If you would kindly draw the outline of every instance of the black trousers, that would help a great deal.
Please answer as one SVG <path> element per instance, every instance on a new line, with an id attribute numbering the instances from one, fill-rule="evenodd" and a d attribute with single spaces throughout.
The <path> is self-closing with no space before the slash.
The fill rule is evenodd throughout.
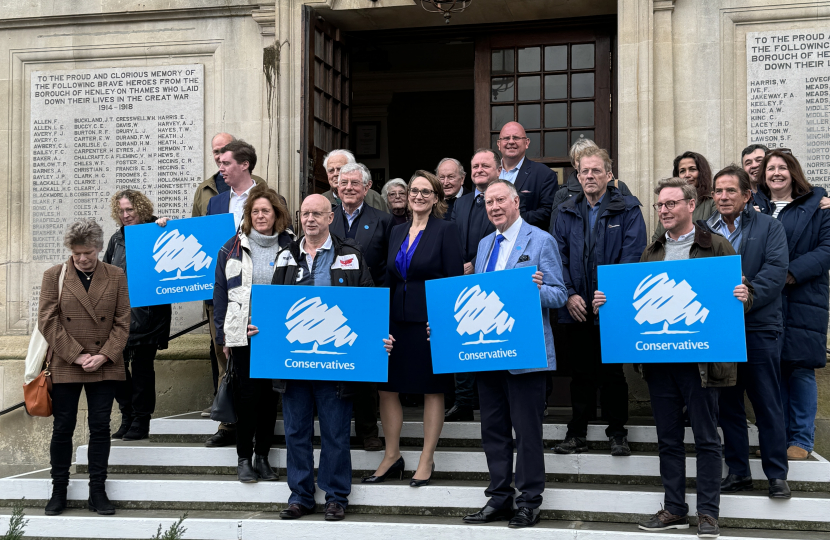
<path id="1" fill-rule="evenodd" d="M 354 394 L 352 397 L 355 425 L 355 433 L 358 440 L 361 441 L 371 437 L 378 437 L 378 392 L 376 383 L 361 382 L 359 383 L 354 383 Z"/>
<path id="2" fill-rule="evenodd" d="M 89 486 L 103 489 L 107 476 L 108 460 L 110 452 L 110 417 L 118 381 L 103 381 L 91 383 L 55 383 L 51 392 L 54 419 L 50 450 L 51 475 L 53 486 L 64 487 L 68 485 L 73 452 L 73 436 L 77 421 L 78 407 L 82 388 L 85 392 L 88 408 L 88 425 L 90 433 L 88 451 Z"/>
<path id="3" fill-rule="evenodd" d="M 563 325 L 563 332 L 566 337 L 566 348 L 572 379 L 570 386 L 572 406 L 572 419 L 568 424 L 566 437 L 586 437 L 588 424 L 596 415 L 596 393 L 600 389 L 600 404 L 604 420 L 608 422 L 605 436 L 627 436 L 625 425 L 628 421 L 628 387 L 622 364 L 603 364 L 601 354 L 599 326 L 594 324 L 593 319 L 590 315 L 586 322 Z"/>
<path id="4" fill-rule="evenodd" d="M 652 407 L 656 424 L 661 477 L 665 492 L 664 508 L 673 514 L 683 516 L 688 514 L 688 506 L 685 501 L 686 479 L 686 454 L 684 444 L 685 427 L 683 407 L 687 407 L 695 442 L 696 458 L 697 512 L 718 518 L 722 469 L 721 439 L 717 431 L 719 388 L 702 388 L 697 363 L 678 363 L 674 364 L 649 364 L 645 366 Z"/>
<path id="5" fill-rule="evenodd" d="M 235 397 L 235 405 L 237 409 L 237 453 L 239 458 L 251 459 L 254 452 L 258 455 L 268 455 L 273 439 L 277 414 L 278 394 L 272 389 L 272 379 L 259 379 L 250 377 L 250 347 L 233 347 L 231 351 L 235 369 L 238 375 L 239 385 L 238 391 Z M 254 447 L 254 437 L 256 441 Z"/>
<path id="6" fill-rule="evenodd" d="M 780 390 L 781 371 L 780 364 L 780 334 L 777 330 L 746 333 L 747 363 L 738 363 L 738 377 L 736 386 L 722 389 L 719 398 L 720 422 L 724 436 L 724 457 L 730 473 L 750 477 L 749 450 L 744 394 L 748 395 L 754 409 L 758 428 L 763 470 L 768 479 L 786 479 L 788 474 L 787 439 Z"/>
<path id="7" fill-rule="evenodd" d="M 520 492 L 515 501 L 518 507 L 538 508 L 541 504 L 545 481 L 544 449 L 542 435 L 543 410 L 540 405 L 545 398 L 546 372 L 537 372 L 515 375 L 506 371 L 478 372 L 477 379 L 480 402 L 482 446 L 485 452 L 490 476 L 490 484 L 484 494 L 490 498 L 487 505 L 498 509 L 511 507 L 516 490 Z M 514 479 L 513 470 L 514 446 L 513 431 L 515 431 L 516 464 L 515 469 L 515 490 L 511 484 Z"/>
<path id="8" fill-rule="evenodd" d="M 124 362 L 127 380 L 118 382 L 115 397 L 124 421 L 143 428 L 147 428 L 155 408 L 156 399 L 154 363 L 157 349 L 157 345 L 147 345 L 124 348 Z"/>

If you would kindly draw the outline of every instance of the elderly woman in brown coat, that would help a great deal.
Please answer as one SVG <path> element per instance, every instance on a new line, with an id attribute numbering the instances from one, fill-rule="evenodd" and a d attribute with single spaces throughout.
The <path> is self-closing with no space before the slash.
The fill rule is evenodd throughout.
<path id="1" fill-rule="evenodd" d="M 69 225 L 63 243 L 71 252 L 71 257 L 62 265 L 56 265 L 44 273 L 40 295 L 38 326 L 49 345 L 47 356 L 52 379 L 51 393 L 54 419 L 50 450 L 51 471 L 53 491 L 46 508 L 46 515 L 59 515 L 66 507 L 67 491 L 73 446 L 72 439 L 76 425 L 80 393 L 84 390 L 88 407 L 89 445 L 89 509 L 103 515 L 115 514 L 115 510 L 105 492 L 110 444 L 110 419 L 117 381 L 124 381 L 125 375 L 122 354 L 127 342 L 130 324 L 130 307 L 126 277 L 121 269 L 97 260 L 103 245 L 103 230 L 93 219 L 85 219 Z M 59 280 L 64 273 L 62 291 L 59 292 Z"/>

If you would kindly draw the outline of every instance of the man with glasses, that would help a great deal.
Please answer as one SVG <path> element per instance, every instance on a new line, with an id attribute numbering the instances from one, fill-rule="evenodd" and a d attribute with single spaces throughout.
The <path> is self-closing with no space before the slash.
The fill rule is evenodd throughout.
<path id="1" fill-rule="evenodd" d="M 489 184 L 497 180 L 501 171 L 501 157 L 498 151 L 489 149 L 478 149 L 471 159 L 471 177 L 475 187 L 474 191 L 459 198 L 456 202 L 451 220 L 455 222 L 461 235 L 465 274 L 473 274 L 478 247 L 481 240 L 496 229 L 488 218 L 484 203 L 484 192 Z M 475 373 L 457 373 L 455 377 L 455 402 L 450 409 L 445 412 L 445 421 L 472 421 L 475 401 Z"/>
<path id="2" fill-rule="evenodd" d="M 665 493 L 663 509 L 638 525 L 640 529 L 654 532 L 675 529 L 689 529 L 688 506 L 685 501 L 686 476 L 684 405 L 690 418 L 696 449 L 696 479 L 698 527 L 698 538 L 717 538 L 720 532 L 718 524 L 722 467 L 720 438 L 717 430 L 719 387 L 734 386 L 737 375 L 737 363 L 654 363 L 643 365 L 643 373 L 648 384 L 657 433 L 661 477 Z M 644 250 L 639 262 L 671 261 L 734 255 L 735 251 L 729 241 L 704 226 L 694 224 L 692 217 L 697 197 L 696 189 L 683 178 L 662 179 L 654 191 L 658 198 L 654 207 L 666 232 Z M 732 294 L 744 304 L 745 313 L 752 307 L 752 294 L 745 284 L 737 284 Z M 593 312 L 597 311 L 606 301 L 605 295 L 597 290 L 593 300 Z"/>
<path id="3" fill-rule="evenodd" d="M 436 169 L 436 175 L 441 183 L 444 190 L 444 199 L 447 204 L 447 210 L 444 219 L 448 221 L 452 219 L 453 208 L 457 199 L 463 195 L 463 184 L 466 177 L 466 173 L 461 163 L 457 159 L 447 157 L 442 159 L 439 163 Z"/>
<path id="4" fill-rule="evenodd" d="M 341 201 L 339 197 L 338 188 L 339 175 L 343 166 L 356 163 L 355 157 L 350 151 L 343 149 L 335 149 L 328 153 L 324 159 L 323 166 L 326 172 L 328 181 L 331 189 L 321 194 L 331 202 L 332 209 L 339 205 Z M 388 212 L 387 206 L 380 194 L 371 189 L 372 185 L 371 175 L 368 184 L 368 190 L 365 198 L 368 205 L 384 212 Z"/>
<path id="5" fill-rule="evenodd" d="M 501 163 L 502 169 L 499 178 L 507 180 L 515 186 L 521 200 L 521 214 L 523 219 L 529 223 L 545 231 L 549 229 L 553 202 L 558 185 L 557 176 L 549 167 L 526 158 L 526 154 L 530 145 L 530 141 L 522 125 L 517 122 L 509 122 L 503 126 L 498 139 L 498 148 L 503 157 Z"/>
<path id="6" fill-rule="evenodd" d="M 553 448 L 557 454 L 586 453 L 588 422 L 596 417 L 596 391 L 600 389 L 602 415 L 609 425 L 605 431 L 610 443 L 612 456 L 629 456 L 631 452 L 627 442 L 628 388 L 622 364 L 603 364 L 601 359 L 599 320 L 590 307 L 597 285 L 597 266 L 602 265 L 632 263 L 638 261 L 646 244 L 646 227 L 637 197 L 623 195 L 614 187 L 608 185 L 612 175 L 612 162 L 606 151 L 599 148 L 588 148 L 579 159 L 579 180 L 584 190 L 561 205 L 554 228 L 554 235 L 560 250 L 564 277 L 569 296 L 566 307 L 559 309 L 558 323 L 564 326 L 565 345 L 571 368 L 572 419 L 568 424 L 565 440 Z"/>
<path id="7" fill-rule="evenodd" d="M 339 197 L 342 203 L 335 207 L 330 228 L 331 235 L 354 240 L 359 246 L 365 261 L 369 268 L 375 286 L 383 286 L 386 273 L 387 256 L 392 219 L 391 215 L 374 208 L 365 201 L 371 180 L 369 169 L 359 163 L 344 164 L 340 170 L 338 187 Z M 383 444 L 379 437 L 377 422 L 378 399 L 376 383 L 356 383 L 354 400 L 355 426 L 356 437 L 367 451 L 379 451 L 383 449 Z"/>

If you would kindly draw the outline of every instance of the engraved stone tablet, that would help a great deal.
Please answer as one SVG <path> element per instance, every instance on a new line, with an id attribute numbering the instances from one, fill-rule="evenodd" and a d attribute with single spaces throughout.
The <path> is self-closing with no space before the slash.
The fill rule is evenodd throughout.
<path id="1" fill-rule="evenodd" d="M 116 68 L 40 71 L 33 72 L 31 79 L 31 192 L 32 260 L 45 269 L 66 259 L 69 254 L 62 241 L 67 225 L 78 219 L 88 217 L 97 219 L 105 231 L 105 245 L 118 227 L 110 212 L 110 198 L 116 191 L 129 188 L 141 191 L 153 202 L 155 216 L 177 218 L 190 217 L 194 192 L 203 177 L 204 141 L 204 69 L 202 64 L 131 68 Z M 183 328 L 201 320 L 201 304 L 174 305 L 173 328 Z M 39 274 L 32 282 L 32 298 L 35 303 L 40 281 Z"/>
<path id="2" fill-rule="evenodd" d="M 800 162 L 809 183 L 830 190 L 830 28 L 826 29 L 774 31 L 747 33 L 747 115 L 749 143 L 760 143 L 772 148 L 784 147 L 791 149 Z"/>

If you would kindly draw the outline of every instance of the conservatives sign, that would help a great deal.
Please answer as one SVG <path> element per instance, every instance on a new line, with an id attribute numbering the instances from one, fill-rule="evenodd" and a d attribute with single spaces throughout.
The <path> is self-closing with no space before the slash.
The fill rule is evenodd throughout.
<path id="1" fill-rule="evenodd" d="M 532 280 L 536 266 L 436 280 L 426 281 L 427 307 L 431 333 L 432 364 L 434 373 L 452 373 L 547 367 L 547 361 L 539 290 Z"/>
<path id="2" fill-rule="evenodd" d="M 251 338 L 251 377 L 258 378 L 346 381 L 387 382 L 388 356 L 382 340 L 388 337 L 389 305 L 389 290 L 385 288 L 335 287 L 276 285 L 252 285 L 251 323 L 259 328 L 259 333 Z"/>
<path id="3" fill-rule="evenodd" d="M 739 255 L 675 261 L 598 266 L 598 288 L 605 293 L 608 302 L 599 309 L 602 356 L 603 363 L 710 362 L 745 362 L 746 356 L 743 304 L 733 296 L 734 288 L 741 283 L 742 274 Z"/>
<path id="4" fill-rule="evenodd" d="M 127 275 L 131 307 L 137 307 L 212 299 L 217 255 L 222 246 L 235 234 L 234 222 L 232 213 L 212 216 L 167 221 L 167 227 L 160 227 L 154 223 L 124 227 L 127 259 Z"/>

